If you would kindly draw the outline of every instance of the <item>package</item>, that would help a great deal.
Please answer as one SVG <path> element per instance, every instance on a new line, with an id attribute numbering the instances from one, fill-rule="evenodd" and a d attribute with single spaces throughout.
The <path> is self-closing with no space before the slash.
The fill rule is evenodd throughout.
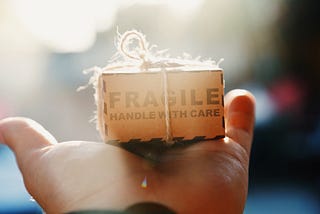
<path id="1" fill-rule="evenodd" d="M 133 56 L 129 52 L 130 63 L 116 63 L 103 69 L 96 69 L 95 81 L 97 108 L 98 129 L 105 142 L 110 143 L 139 142 L 143 143 L 160 142 L 167 144 L 184 141 L 197 141 L 221 138 L 225 137 L 224 114 L 224 87 L 223 70 L 211 61 L 206 63 L 181 59 L 175 59 L 161 58 L 153 59 L 144 52 Z M 143 36 L 139 32 L 131 31 L 124 34 L 120 43 L 120 49 L 129 37 L 130 33 L 141 42 L 145 42 Z M 139 47 L 147 49 L 144 43 Z M 128 53 L 127 49 L 122 51 Z"/>

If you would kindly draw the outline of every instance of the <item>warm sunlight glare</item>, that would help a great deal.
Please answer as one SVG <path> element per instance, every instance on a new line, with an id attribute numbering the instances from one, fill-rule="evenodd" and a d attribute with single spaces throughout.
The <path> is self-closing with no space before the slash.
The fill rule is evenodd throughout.
<path id="1" fill-rule="evenodd" d="M 114 17 L 117 10 L 117 4 L 112 1 L 94 0 L 86 0 L 82 1 L 72 0 L 57 0 L 53 1 L 47 0 L 31 0 L 27 1 L 21 0 L 14 0 L 10 3 L 15 14 L 19 19 L 27 30 L 41 42 L 51 49 L 57 52 L 79 52 L 88 49 L 95 41 L 96 32 L 106 30 L 112 26 Z"/>

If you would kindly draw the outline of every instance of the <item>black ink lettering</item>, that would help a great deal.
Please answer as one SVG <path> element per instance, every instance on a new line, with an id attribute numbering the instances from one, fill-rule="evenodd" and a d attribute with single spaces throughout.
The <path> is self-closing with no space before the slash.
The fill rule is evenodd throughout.
<path id="1" fill-rule="evenodd" d="M 185 90 L 181 90 L 181 104 L 182 106 L 186 105 L 186 94 Z"/>
<path id="2" fill-rule="evenodd" d="M 191 117 L 196 117 L 197 116 L 196 113 L 198 111 L 194 110 L 190 110 L 192 111 L 190 113 Z"/>
<path id="3" fill-rule="evenodd" d="M 197 116 L 201 117 L 205 117 L 205 114 L 203 110 L 199 110 L 199 115 Z"/>
<path id="4" fill-rule="evenodd" d="M 153 105 L 155 107 L 159 106 L 158 105 L 158 104 L 155 97 L 153 92 L 151 91 L 147 91 L 144 102 L 143 107 L 147 107 L 149 105 Z"/>
<path id="5" fill-rule="evenodd" d="M 117 114 L 115 113 L 110 113 L 110 120 L 117 120 Z"/>
<path id="6" fill-rule="evenodd" d="M 218 92 L 218 88 L 210 88 L 208 89 L 207 90 L 207 102 L 208 106 L 210 104 L 219 104 L 219 100 L 213 98 L 215 98 L 219 97 L 219 94 L 214 92 Z"/>
<path id="7" fill-rule="evenodd" d="M 206 117 L 212 117 L 213 115 L 213 111 L 210 109 L 206 109 Z"/>
<path id="8" fill-rule="evenodd" d="M 195 91 L 193 88 L 191 91 L 191 105 L 202 105 L 203 103 L 204 102 L 200 100 L 196 100 L 196 96 Z"/>
<path id="9" fill-rule="evenodd" d="M 178 111 L 171 111 L 170 114 L 170 118 L 177 118 L 177 115 Z"/>
<path id="10" fill-rule="evenodd" d="M 131 120 L 134 119 L 134 115 L 133 112 L 129 112 L 131 113 L 126 113 L 126 118 L 127 120 Z"/>
<path id="11" fill-rule="evenodd" d="M 175 105 L 176 103 L 176 97 L 174 95 L 176 94 L 172 91 L 168 91 L 168 102 L 169 106 Z M 172 95 L 174 96 L 169 96 Z"/>
<path id="12" fill-rule="evenodd" d="M 138 92 L 126 92 L 126 105 L 127 109 L 129 107 L 131 107 L 132 103 L 134 107 L 139 107 L 139 103 L 137 101 L 138 96 Z"/>
<path id="13" fill-rule="evenodd" d="M 142 116 L 140 112 L 136 112 L 135 115 L 135 119 L 141 119 Z"/>
<path id="14" fill-rule="evenodd" d="M 150 119 L 155 119 L 156 117 L 156 113 L 154 111 L 149 113 L 150 117 Z"/>
<path id="15" fill-rule="evenodd" d="M 163 112 L 158 112 L 159 114 L 159 118 L 161 119 L 165 117 L 165 113 L 162 111 Z"/>
<path id="16" fill-rule="evenodd" d="M 126 120 L 124 113 L 119 113 L 119 120 Z"/>
<path id="17" fill-rule="evenodd" d="M 119 95 L 120 97 L 121 93 L 119 92 L 110 92 L 110 108 L 114 108 L 115 107 L 115 103 L 116 101 L 120 101 Z"/>
<path id="18" fill-rule="evenodd" d="M 180 116 L 182 119 L 182 117 L 186 118 L 187 116 L 187 110 L 183 111 L 180 111 Z"/>

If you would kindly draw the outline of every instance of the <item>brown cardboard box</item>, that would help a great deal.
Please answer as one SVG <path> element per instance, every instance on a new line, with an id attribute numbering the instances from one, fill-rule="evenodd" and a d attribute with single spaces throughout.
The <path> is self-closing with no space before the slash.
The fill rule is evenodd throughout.
<path id="1" fill-rule="evenodd" d="M 142 142 L 165 141 L 167 133 L 165 117 L 164 94 L 164 77 L 163 72 L 117 72 L 115 73 L 102 73 L 99 78 L 101 86 L 96 90 L 101 90 L 100 95 L 103 100 L 103 104 L 98 109 L 98 115 L 102 115 L 103 121 L 100 130 L 106 142 L 110 141 L 125 142 Z M 224 88 L 223 71 L 219 69 L 204 70 L 198 69 L 196 70 L 182 71 L 172 70 L 166 71 L 167 85 L 167 91 L 170 114 L 170 127 L 173 139 L 178 141 L 185 140 L 200 140 L 221 138 L 225 136 L 224 123 Z"/>

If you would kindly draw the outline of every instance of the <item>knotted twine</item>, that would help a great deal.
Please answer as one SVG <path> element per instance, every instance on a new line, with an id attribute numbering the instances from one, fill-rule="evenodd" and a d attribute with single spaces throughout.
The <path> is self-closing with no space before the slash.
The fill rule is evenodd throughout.
<path id="1" fill-rule="evenodd" d="M 139 72 L 162 72 L 162 80 L 164 99 L 164 111 L 166 132 L 165 141 L 168 144 L 173 144 L 174 142 L 172 137 L 170 113 L 168 93 L 168 81 L 167 74 L 168 68 L 172 69 L 173 67 L 176 71 L 183 70 L 187 70 L 184 68 L 196 68 L 217 69 L 223 60 L 222 58 L 217 63 L 212 60 L 200 61 L 200 57 L 192 60 L 189 54 L 184 54 L 184 58 L 170 58 L 166 50 L 157 51 L 152 53 L 152 49 L 156 47 L 155 44 L 149 47 L 149 43 L 145 40 L 145 35 L 135 30 L 131 30 L 126 32 L 122 35 L 118 33 L 117 42 L 117 53 L 112 58 L 107 66 L 102 68 L 96 66 L 90 69 L 83 71 L 84 74 L 93 73 L 87 85 L 78 88 L 78 91 L 88 87 L 89 85 L 93 85 L 95 92 L 94 97 L 98 109 L 93 120 L 96 120 L 97 127 L 103 139 L 105 140 L 103 112 L 102 110 L 103 102 L 103 97 L 101 92 L 102 82 L 102 78 L 100 78 L 103 73 L 112 73 L 116 71 L 134 68 L 138 68 Z M 131 50 L 129 48 L 132 44 L 134 40 L 137 40 L 138 46 Z M 122 57 L 123 61 L 118 59 Z"/>

